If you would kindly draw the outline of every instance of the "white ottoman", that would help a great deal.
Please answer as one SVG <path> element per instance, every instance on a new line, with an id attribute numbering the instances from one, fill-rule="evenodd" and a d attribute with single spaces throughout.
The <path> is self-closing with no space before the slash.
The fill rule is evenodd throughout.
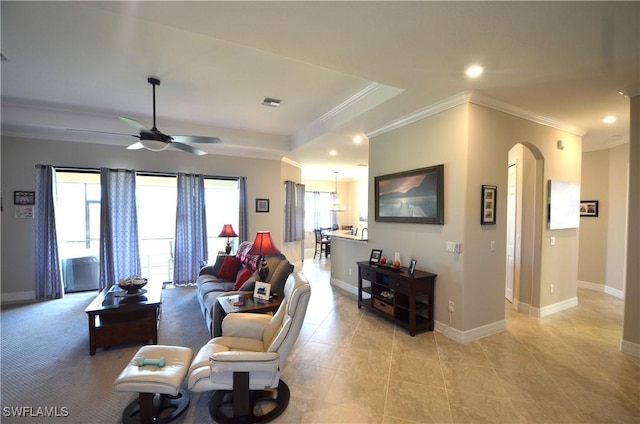
<path id="1" fill-rule="evenodd" d="M 147 345 L 138 350 L 127 367 L 122 372 L 113 384 L 113 390 L 120 392 L 138 392 L 140 397 L 129 404 L 123 413 L 122 419 L 125 424 L 134 423 L 148 424 L 155 423 L 167 423 L 174 419 L 184 412 L 189 404 L 189 392 L 181 387 L 194 355 L 191 349 L 183 347 L 158 345 Z M 163 366 L 153 365 L 139 365 L 142 358 L 148 361 L 164 359 Z"/>

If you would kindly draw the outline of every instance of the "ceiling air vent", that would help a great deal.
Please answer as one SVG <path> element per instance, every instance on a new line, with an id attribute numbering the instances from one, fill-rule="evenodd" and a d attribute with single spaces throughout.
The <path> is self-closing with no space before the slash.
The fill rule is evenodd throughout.
<path id="1" fill-rule="evenodd" d="M 281 101 L 280 99 L 271 98 L 269 97 L 265 97 L 262 103 L 262 105 L 272 107 L 277 107 L 280 105 Z"/>

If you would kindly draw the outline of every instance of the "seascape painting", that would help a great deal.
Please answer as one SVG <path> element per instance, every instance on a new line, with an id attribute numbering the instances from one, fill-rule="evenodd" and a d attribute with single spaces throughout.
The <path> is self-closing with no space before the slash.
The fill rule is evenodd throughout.
<path id="1" fill-rule="evenodd" d="M 439 165 L 431 167 L 382 176 L 375 177 L 375 217 L 376 221 L 415 223 L 444 224 L 444 204 L 443 189 L 444 165 Z"/>

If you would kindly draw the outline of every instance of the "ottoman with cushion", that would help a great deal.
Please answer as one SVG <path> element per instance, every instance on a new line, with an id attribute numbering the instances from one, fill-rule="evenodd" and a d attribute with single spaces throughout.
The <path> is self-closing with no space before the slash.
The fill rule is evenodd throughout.
<path id="1" fill-rule="evenodd" d="M 138 350 L 127 367 L 120 374 L 113 384 L 113 390 L 120 392 L 139 392 L 139 398 L 130 403 L 123 413 L 122 419 L 125 424 L 132 423 L 167 423 L 176 418 L 184 412 L 189 404 L 189 393 L 181 387 L 190 365 L 193 357 L 193 351 L 185 347 L 157 345 L 147 345 Z"/>

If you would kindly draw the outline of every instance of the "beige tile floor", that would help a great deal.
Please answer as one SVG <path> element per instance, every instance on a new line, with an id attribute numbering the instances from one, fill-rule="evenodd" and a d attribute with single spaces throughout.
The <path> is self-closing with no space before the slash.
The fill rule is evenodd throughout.
<path id="1" fill-rule="evenodd" d="M 287 410 L 275 422 L 325 423 L 640 423 L 640 358 L 619 353 L 623 307 L 623 301 L 602 293 L 579 289 L 579 306 L 544 318 L 536 318 L 514 311 L 510 304 L 505 302 L 507 331 L 466 344 L 459 344 L 436 332 L 429 332 L 410 337 L 407 332 L 364 310 L 358 310 L 355 296 L 329 285 L 330 259 L 306 259 L 302 268 L 312 285 L 312 295 L 303 330 L 282 374 L 291 390 L 291 401 Z"/>

